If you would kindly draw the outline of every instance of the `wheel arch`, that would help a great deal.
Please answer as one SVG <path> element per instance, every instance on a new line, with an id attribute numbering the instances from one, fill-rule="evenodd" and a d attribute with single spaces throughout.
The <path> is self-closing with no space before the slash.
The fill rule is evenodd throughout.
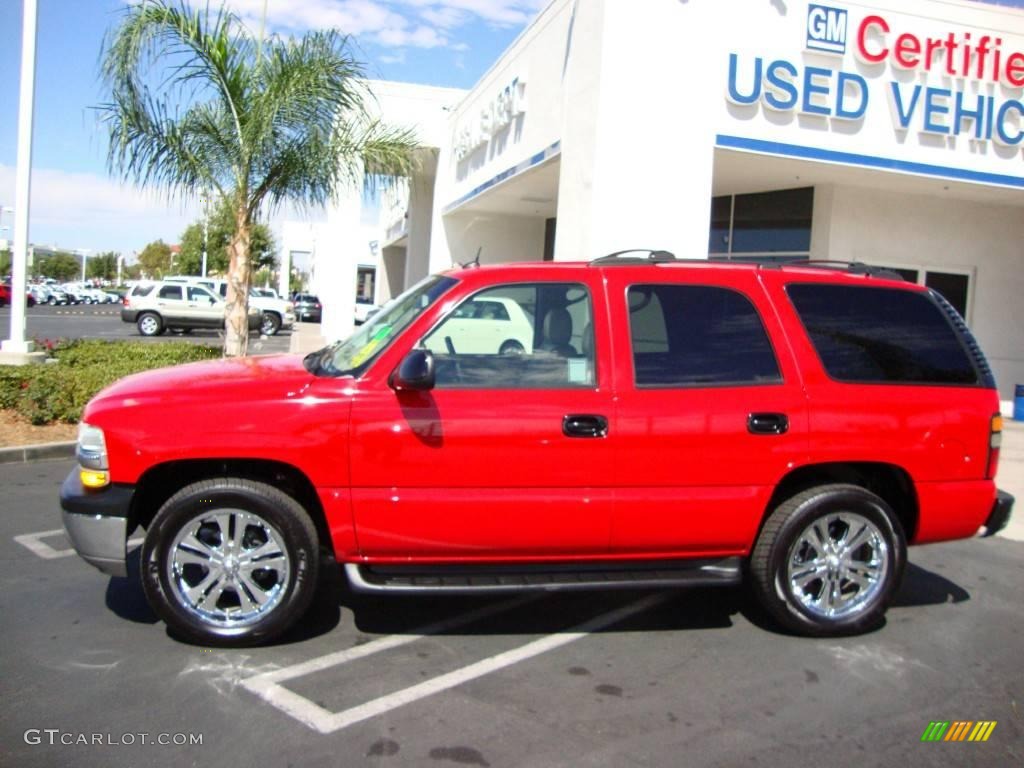
<path id="1" fill-rule="evenodd" d="M 833 462 L 808 465 L 796 468 L 783 477 L 776 487 L 762 515 L 758 536 L 771 512 L 787 499 L 816 486 L 839 483 L 860 486 L 882 498 L 894 511 L 908 543 L 915 539 L 919 521 L 919 504 L 913 481 L 908 472 L 897 465 L 875 462 Z"/>
<path id="2" fill-rule="evenodd" d="M 320 546 L 332 549 L 325 513 L 313 484 L 301 470 L 290 464 L 270 460 L 235 458 L 227 459 L 180 460 L 161 463 L 150 468 L 138 479 L 130 513 L 130 524 L 147 527 L 157 512 L 172 495 L 182 488 L 196 482 L 222 477 L 240 478 L 269 484 L 293 498 L 307 511 L 315 526 Z"/>

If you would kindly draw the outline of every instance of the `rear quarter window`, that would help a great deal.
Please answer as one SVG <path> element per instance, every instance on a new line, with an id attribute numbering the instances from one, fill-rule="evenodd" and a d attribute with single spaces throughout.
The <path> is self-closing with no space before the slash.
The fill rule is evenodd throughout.
<path id="1" fill-rule="evenodd" d="M 902 383 L 956 385 L 979 384 L 979 376 L 960 338 L 938 305 L 926 293 L 895 288 L 804 283 L 787 285 L 786 290 L 828 375 L 837 381 L 863 383 Z"/>

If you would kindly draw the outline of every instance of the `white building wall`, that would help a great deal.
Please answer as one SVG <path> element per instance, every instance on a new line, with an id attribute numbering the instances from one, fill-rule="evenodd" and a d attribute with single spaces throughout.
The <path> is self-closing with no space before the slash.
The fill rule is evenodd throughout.
<path id="1" fill-rule="evenodd" d="M 1011 397 L 1014 383 L 1024 383 L 1024 217 L 1020 208 L 853 187 L 838 187 L 833 192 L 828 258 L 879 264 L 966 272 L 972 274 L 972 306 L 968 320 L 994 370 L 1003 398 Z M 823 202 L 816 198 L 816 208 Z"/>

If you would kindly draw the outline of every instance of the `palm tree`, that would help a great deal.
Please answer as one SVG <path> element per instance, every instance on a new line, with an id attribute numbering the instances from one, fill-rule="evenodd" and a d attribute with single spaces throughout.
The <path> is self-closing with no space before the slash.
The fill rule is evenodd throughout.
<path id="1" fill-rule="evenodd" d="M 344 184 L 374 186 L 411 173 L 416 144 L 411 131 L 395 129 L 370 116 L 366 106 L 369 97 L 361 67 L 348 53 L 347 39 L 334 31 L 312 31 L 298 39 L 256 40 L 237 16 L 222 8 L 217 12 L 192 10 L 184 1 L 145 0 L 124 10 L 124 18 L 105 40 L 100 66 L 110 100 L 98 107 L 109 132 L 108 166 L 112 172 L 143 187 L 156 187 L 173 199 L 194 199 L 207 190 L 232 207 L 235 228 L 230 245 L 226 356 L 246 354 L 251 229 L 265 204 L 274 209 L 286 200 L 305 206 L 325 205 Z"/>

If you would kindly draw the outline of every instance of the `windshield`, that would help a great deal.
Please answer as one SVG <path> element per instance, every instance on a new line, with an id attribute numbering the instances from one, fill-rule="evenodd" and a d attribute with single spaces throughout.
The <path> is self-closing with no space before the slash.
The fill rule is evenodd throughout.
<path id="1" fill-rule="evenodd" d="M 436 275 L 428 277 L 385 305 L 349 337 L 308 356 L 306 365 L 314 373 L 321 371 L 331 375 L 359 374 L 406 328 L 455 284 L 457 280 L 444 276 Z"/>

